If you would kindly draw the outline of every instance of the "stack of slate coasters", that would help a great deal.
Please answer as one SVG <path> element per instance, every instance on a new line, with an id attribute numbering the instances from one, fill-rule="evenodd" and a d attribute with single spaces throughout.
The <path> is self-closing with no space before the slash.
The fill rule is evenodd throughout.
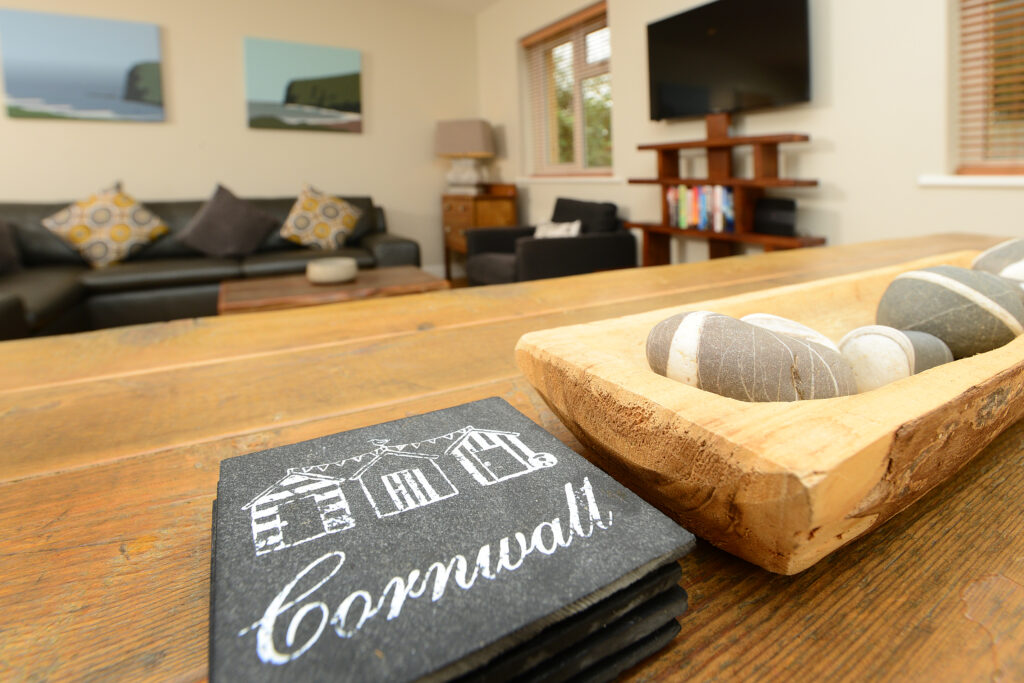
<path id="1" fill-rule="evenodd" d="M 500 399 L 494 398 L 222 461 L 214 516 L 210 680 L 608 680 L 666 645 L 680 630 L 675 618 L 687 609 L 686 593 L 677 586 L 681 573 L 677 560 L 693 549 L 694 537 Z"/>

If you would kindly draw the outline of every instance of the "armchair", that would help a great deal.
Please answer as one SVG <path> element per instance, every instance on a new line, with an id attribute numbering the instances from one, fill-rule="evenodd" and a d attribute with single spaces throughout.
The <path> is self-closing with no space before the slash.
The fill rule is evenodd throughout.
<path id="1" fill-rule="evenodd" d="M 636 243 L 633 234 L 624 228 L 617 216 L 617 207 L 611 203 L 590 202 L 558 198 L 552 218 L 553 222 L 582 221 L 581 233 L 577 237 L 534 238 L 535 226 L 471 229 L 465 231 L 467 246 L 466 270 L 470 285 L 494 284 L 556 277 L 636 266 Z"/>

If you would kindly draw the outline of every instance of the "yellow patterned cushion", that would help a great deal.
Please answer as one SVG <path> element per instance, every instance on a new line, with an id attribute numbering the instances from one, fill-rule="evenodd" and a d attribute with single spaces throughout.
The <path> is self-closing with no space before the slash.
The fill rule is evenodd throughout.
<path id="1" fill-rule="evenodd" d="M 162 235 L 168 232 L 167 225 L 132 197 L 116 186 L 97 193 L 85 200 L 74 203 L 42 221 L 45 227 L 72 245 L 93 268 L 101 268 L 120 261 Z"/>
<path id="2" fill-rule="evenodd" d="M 325 194 L 308 185 L 304 187 L 281 229 L 279 234 L 284 238 L 305 246 L 328 250 L 342 247 L 358 221 L 362 211 L 345 200 Z"/>

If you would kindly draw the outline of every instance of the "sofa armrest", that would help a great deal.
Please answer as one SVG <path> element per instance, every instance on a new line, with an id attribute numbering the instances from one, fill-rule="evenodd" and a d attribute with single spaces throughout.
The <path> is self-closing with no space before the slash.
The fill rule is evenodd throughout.
<path id="1" fill-rule="evenodd" d="M 465 230 L 467 249 L 467 258 L 475 254 L 486 253 L 513 253 L 516 248 L 516 241 L 521 238 L 532 236 L 535 230 L 534 226 L 522 226 L 518 227 L 478 228 Z"/>
<path id="2" fill-rule="evenodd" d="M 23 302 L 20 297 L 12 294 L 0 294 L 0 340 L 21 338 L 29 336 L 30 331 L 28 326 Z"/>
<path id="3" fill-rule="evenodd" d="M 376 232 L 364 237 L 360 242 L 360 246 L 370 251 L 377 267 L 382 267 L 406 265 L 420 266 L 421 262 L 419 245 L 415 241 L 386 233 Z"/>
<path id="4" fill-rule="evenodd" d="M 522 238 L 516 244 L 517 280 L 530 280 L 571 275 L 636 266 L 636 240 L 631 232 L 624 230 L 606 233 L 594 233 L 566 238 Z"/>
<path id="5" fill-rule="evenodd" d="M 373 232 L 378 233 L 382 233 L 387 232 L 387 222 L 385 213 L 382 207 L 374 205 L 373 209 L 375 214 L 375 227 Z"/>

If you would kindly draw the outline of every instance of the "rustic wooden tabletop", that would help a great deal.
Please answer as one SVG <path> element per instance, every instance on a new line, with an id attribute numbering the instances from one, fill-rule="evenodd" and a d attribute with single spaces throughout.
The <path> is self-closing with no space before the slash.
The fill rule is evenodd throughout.
<path id="1" fill-rule="evenodd" d="M 997 239 L 959 235 L 794 251 L 545 281 L 124 328 L 0 344 L 0 634 L 0 679 L 201 680 L 206 676 L 211 510 L 220 459 L 495 395 L 503 397 L 578 451 L 586 452 L 554 417 L 516 368 L 511 350 L 522 333 L 882 266 L 957 249 L 986 248 Z M 1024 680 L 1024 422 L 1005 432 L 957 476 L 877 530 L 793 577 L 776 576 L 703 543 L 682 564 L 691 604 L 673 645 L 629 672 L 635 680 L 695 679 L 740 680 Z"/>

